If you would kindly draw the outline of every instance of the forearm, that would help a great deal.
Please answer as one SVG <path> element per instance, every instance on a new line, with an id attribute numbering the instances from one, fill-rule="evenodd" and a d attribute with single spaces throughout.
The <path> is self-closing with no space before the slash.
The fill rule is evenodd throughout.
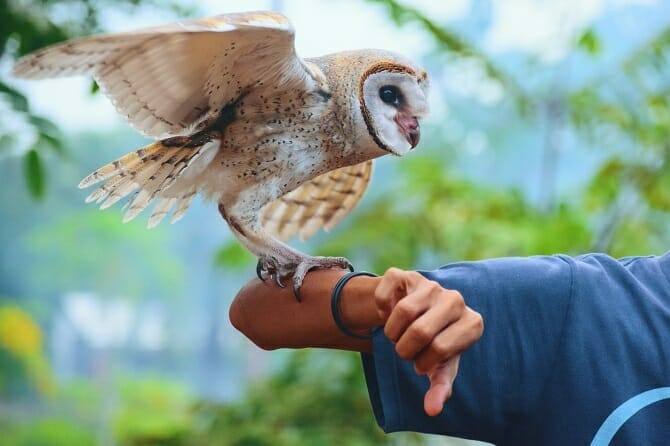
<path id="1" fill-rule="evenodd" d="M 345 272 L 338 270 L 321 270 L 308 273 L 301 289 L 302 301 L 297 302 L 290 287 L 282 289 L 271 283 L 266 283 L 256 280 L 251 282 L 238 293 L 230 308 L 230 318 L 233 325 L 260 347 L 266 349 L 316 347 L 330 348 L 369 352 L 371 348 L 371 341 L 358 339 L 343 334 L 334 323 L 331 312 L 331 292 L 337 281 Z M 355 277 L 349 281 L 342 292 L 340 309 L 344 323 L 354 331 L 364 332 L 382 324 L 375 305 L 374 292 L 380 278 L 364 277 Z"/>
<path id="2" fill-rule="evenodd" d="M 457 291 L 449 290 L 415 272 L 389 268 L 381 278 L 360 276 L 350 278 L 340 295 L 340 315 L 343 323 L 352 331 L 366 332 L 375 327 L 384 325 L 384 334 L 394 344 L 397 356 L 414 362 L 414 370 L 428 376 L 431 384 L 423 402 L 427 415 L 437 415 L 451 394 L 451 388 L 458 370 L 460 353 L 481 337 L 484 325 L 480 315 L 465 305 L 463 297 Z M 302 302 L 297 302 L 290 288 L 279 289 L 276 285 L 254 280 L 241 290 L 230 307 L 230 318 L 233 325 L 263 349 L 316 347 L 372 352 L 372 342 L 368 339 L 360 339 L 343 334 L 335 323 L 331 310 L 331 293 L 337 281 L 346 273 L 340 270 L 320 270 L 308 274 L 301 288 Z"/>

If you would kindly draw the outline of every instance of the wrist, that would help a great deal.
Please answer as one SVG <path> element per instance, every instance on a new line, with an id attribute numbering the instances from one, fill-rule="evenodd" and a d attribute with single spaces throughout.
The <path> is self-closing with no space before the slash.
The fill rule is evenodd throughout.
<path id="1" fill-rule="evenodd" d="M 347 283 L 342 291 L 340 303 L 340 312 L 342 320 L 346 326 L 355 331 L 366 331 L 383 324 L 383 320 L 379 316 L 376 305 L 374 295 L 375 290 L 381 278 L 377 277 L 358 276 L 353 278 Z"/>

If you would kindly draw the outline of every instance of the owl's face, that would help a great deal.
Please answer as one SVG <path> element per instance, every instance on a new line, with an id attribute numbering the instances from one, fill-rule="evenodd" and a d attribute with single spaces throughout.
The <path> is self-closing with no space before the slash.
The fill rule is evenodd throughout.
<path id="1" fill-rule="evenodd" d="M 427 93 L 428 84 L 426 72 L 407 65 L 392 63 L 379 63 L 368 70 L 363 77 L 361 87 L 361 108 L 368 131 L 377 145 L 382 149 L 394 155 L 402 156 L 415 147 L 420 142 L 420 120 L 428 114 Z"/>

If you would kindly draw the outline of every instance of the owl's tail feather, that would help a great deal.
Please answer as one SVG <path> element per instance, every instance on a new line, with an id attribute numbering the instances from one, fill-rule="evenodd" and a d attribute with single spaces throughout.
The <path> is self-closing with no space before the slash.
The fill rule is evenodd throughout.
<path id="1" fill-rule="evenodd" d="M 170 222 L 175 223 L 183 216 L 197 192 L 197 186 L 190 186 L 186 188 L 171 188 L 204 152 L 208 152 L 207 147 L 218 149 L 218 144 L 214 148 L 212 142 L 199 147 L 187 146 L 172 147 L 159 141 L 132 152 L 96 170 L 81 181 L 79 188 L 85 188 L 105 180 L 103 185 L 91 193 L 86 199 L 87 203 L 95 202 L 100 205 L 100 209 L 106 209 L 134 192 L 134 196 L 124 205 L 125 213 L 122 221 L 127 222 L 133 219 L 155 199 L 158 201 L 149 220 L 148 227 L 152 228 L 158 225 L 176 204 L 176 210 Z"/>

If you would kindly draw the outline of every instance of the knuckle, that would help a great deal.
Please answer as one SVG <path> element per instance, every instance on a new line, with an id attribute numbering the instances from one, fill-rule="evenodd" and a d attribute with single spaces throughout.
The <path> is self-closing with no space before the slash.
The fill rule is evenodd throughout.
<path id="1" fill-rule="evenodd" d="M 428 291 L 432 294 L 439 293 L 443 291 L 443 288 L 437 283 L 433 281 L 425 279 L 426 281 L 425 285 L 424 285 Z"/>
<path id="2" fill-rule="evenodd" d="M 384 276 L 392 279 L 396 279 L 402 276 L 403 271 L 398 268 L 394 267 L 390 267 L 385 273 Z"/>
<path id="3" fill-rule="evenodd" d="M 484 321 L 482 315 L 474 311 L 472 311 L 472 325 L 473 329 L 477 332 L 478 336 L 476 337 L 480 337 L 483 333 L 484 329 Z"/>
<path id="4" fill-rule="evenodd" d="M 388 298 L 379 288 L 379 287 L 376 288 L 374 292 L 374 297 L 375 301 L 379 304 L 385 302 Z"/>
<path id="5" fill-rule="evenodd" d="M 463 311 L 466 307 L 465 301 L 462 295 L 457 291 L 452 290 L 448 292 L 449 300 L 451 304 L 453 309 L 459 311 Z"/>
<path id="6" fill-rule="evenodd" d="M 406 273 L 408 277 L 409 278 L 415 281 L 419 282 L 424 281 L 428 281 L 424 276 L 419 273 L 415 271 L 411 271 Z"/>
<path id="7" fill-rule="evenodd" d="M 428 371 L 428 366 L 425 360 L 417 360 L 415 364 L 415 367 L 416 371 L 420 374 L 426 374 Z"/>
<path id="8" fill-rule="evenodd" d="M 410 336 L 415 340 L 422 344 L 426 344 L 432 340 L 432 336 L 430 332 L 427 328 L 422 325 L 413 325 L 408 331 Z"/>
<path id="9" fill-rule="evenodd" d="M 380 298 L 375 298 L 375 305 L 377 310 L 382 312 L 388 316 L 390 313 L 389 309 L 390 307 L 388 300 L 382 297 L 378 297 Z"/>
<path id="10" fill-rule="evenodd" d="M 446 359 L 452 355 L 452 347 L 450 343 L 442 341 L 435 341 L 431 347 L 434 352 L 442 359 Z"/>
<path id="11" fill-rule="evenodd" d="M 416 317 L 417 313 L 417 309 L 415 305 L 409 300 L 405 299 L 400 301 L 396 306 L 396 310 L 400 316 L 406 319 L 412 319 Z"/>

